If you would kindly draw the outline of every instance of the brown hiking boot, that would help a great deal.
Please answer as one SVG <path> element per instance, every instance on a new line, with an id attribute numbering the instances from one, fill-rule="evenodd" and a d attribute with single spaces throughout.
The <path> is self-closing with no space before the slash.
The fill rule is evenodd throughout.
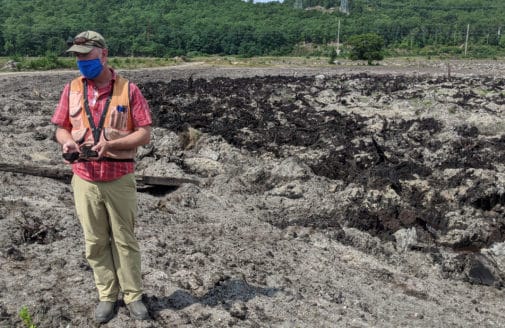
<path id="1" fill-rule="evenodd" d="M 97 323 L 105 323 L 109 321 L 113 318 L 115 314 L 116 302 L 102 301 L 100 301 L 95 311 L 95 319 Z"/>
<path id="2" fill-rule="evenodd" d="M 135 319 L 140 320 L 146 320 L 150 319 L 150 317 L 147 309 L 142 300 L 138 300 L 133 302 L 126 305 L 129 311 L 131 316 Z"/>

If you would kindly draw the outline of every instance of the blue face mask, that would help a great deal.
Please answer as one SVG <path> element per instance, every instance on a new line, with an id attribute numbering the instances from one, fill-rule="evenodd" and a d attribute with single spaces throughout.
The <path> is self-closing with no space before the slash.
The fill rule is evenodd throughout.
<path id="1" fill-rule="evenodd" d="M 89 79 L 93 79 L 97 77 L 101 72 L 103 68 L 103 66 L 101 63 L 99 58 L 95 58 L 97 59 L 87 60 L 77 61 L 77 64 L 80 71 L 83 76 Z"/>

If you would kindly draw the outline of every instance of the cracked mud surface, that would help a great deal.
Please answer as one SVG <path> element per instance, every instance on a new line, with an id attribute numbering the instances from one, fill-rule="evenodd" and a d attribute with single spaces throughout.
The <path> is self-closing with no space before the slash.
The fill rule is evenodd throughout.
<path id="1" fill-rule="evenodd" d="M 139 215 L 136 232 L 141 243 L 145 299 L 154 320 L 140 323 L 130 318 L 124 306 L 105 327 L 401 327 L 499 327 L 504 321 L 503 309 L 505 268 L 505 79 L 495 75 L 502 67 L 500 62 L 451 62 L 451 76 L 447 75 L 446 63 L 360 67 L 247 69 L 243 68 L 187 67 L 121 72 L 139 85 L 151 106 L 155 123 L 151 144 L 139 150 L 137 169 L 139 174 L 199 179 L 200 185 L 186 184 L 178 188 L 139 187 Z M 82 233 L 74 212 L 70 186 L 63 181 L 0 171 L 0 327 L 23 327 L 17 313 L 26 304 L 39 327 L 92 327 L 96 296 L 91 271 L 85 260 Z M 64 167 L 49 120 L 63 86 L 76 72 L 0 74 L 0 134 L 3 140 L 0 162 Z"/>

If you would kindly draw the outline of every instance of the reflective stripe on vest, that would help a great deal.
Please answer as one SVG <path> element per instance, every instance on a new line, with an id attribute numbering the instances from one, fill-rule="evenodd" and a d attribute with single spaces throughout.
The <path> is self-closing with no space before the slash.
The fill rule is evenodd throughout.
<path id="1" fill-rule="evenodd" d="M 100 140 L 114 140 L 128 135 L 134 132 L 129 95 L 129 81 L 117 75 L 113 88 L 113 92 L 110 101 L 109 108 L 105 117 L 103 127 L 100 136 Z M 72 137 L 79 145 L 95 145 L 93 137 L 92 129 L 86 114 L 84 99 L 84 79 L 80 77 L 73 80 L 70 85 L 69 100 L 69 111 L 70 121 L 72 125 Z M 136 154 L 136 148 L 129 150 L 117 150 L 109 151 L 103 156 L 116 159 L 134 159 Z"/>

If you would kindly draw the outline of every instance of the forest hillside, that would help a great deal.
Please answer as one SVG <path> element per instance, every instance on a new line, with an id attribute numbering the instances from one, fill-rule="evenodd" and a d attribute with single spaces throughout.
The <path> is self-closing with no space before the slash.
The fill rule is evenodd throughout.
<path id="1" fill-rule="evenodd" d="M 385 46 L 391 54 L 438 54 L 463 55 L 465 43 L 470 57 L 492 57 L 505 53 L 505 39 L 502 32 L 505 20 L 505 2 L 490 0 L 349 0 L 342 4 L 340 0 L 286 0 L 282 2 L 257 3 L 239 0 L 156 0 L 96 1 L 44 0 L 26 1 L 0 0 L 0 56 L 36 56 L 61 53 L 66 47 L 67 40 L 83 30 L 90 29 L 99 31 L 107 38 L 111 54 L 117 56 L 145 56 L 170 57 L 179 55 L 198 54 L 239 55 L 245 56 L 300 54 L 303 49 L 326 51 L 335 46 L 337 39 L 344 44 L 351 36 L 368 33 L 375 33 L 383 37 Z"/>

